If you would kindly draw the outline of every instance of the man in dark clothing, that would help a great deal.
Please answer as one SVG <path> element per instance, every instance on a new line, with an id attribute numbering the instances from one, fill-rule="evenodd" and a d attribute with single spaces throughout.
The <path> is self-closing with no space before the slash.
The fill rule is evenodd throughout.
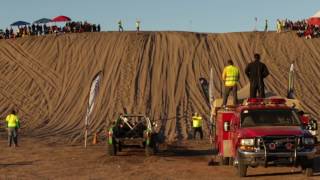
<path id="1" fill-rule="evenodd" d="M 269 72 L 265 64 L 261 62 L 260 61 L 260 54 L 255 54 L 254 57 L 255 60 L 247 65 L 245 72 L 250 81 L 250 98 L 256 98 L 257 96 L 257 91 L 258 93 L 258 97 L 263 98 L 265 98 L 264 83 L 263 79 L 267 77 L 269 74 Z"/>

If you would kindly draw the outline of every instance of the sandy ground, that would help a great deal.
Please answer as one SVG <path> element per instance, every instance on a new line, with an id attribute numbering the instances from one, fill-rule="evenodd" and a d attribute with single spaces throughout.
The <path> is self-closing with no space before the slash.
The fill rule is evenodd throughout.
<path id="1" fill-rule="evenodd" d="M 36 139 L 38 138 L 21 138 L 20 146 L 16 148 L 7 148 L 5 139 L 1 137 L 0 144 L 1 148 L 0 153 L 0 179 L 100 179 L 183 179 L 239 179 L 236 174 L 235 168 L 230 166 L 208 166 L 212 152 L 207 141 L 199 141 L 195 140 L 178 143 L 171 145 L 162 146 L 161 150 L 157 156 L 145 157 L 143 149 L 126 149 L 117 156 L 111 157 L 106 154 L 106 146 L 101 142 L 96 145 L 91 145 L 85 150 L 82 145 L 66 145 L 62 143 L 52 142 Z M 276 168 L 250 168 L 248 171 L 248 179 L 274 179 L 274 180 L 286 178 L 295 179 L 306 179 L 299 169 L 286 167 Z M 316 173 L 311 179 L 320 179 L 320 173 Z M 320 160 L 318 158 L 316 164 L 319 171 Z"/>

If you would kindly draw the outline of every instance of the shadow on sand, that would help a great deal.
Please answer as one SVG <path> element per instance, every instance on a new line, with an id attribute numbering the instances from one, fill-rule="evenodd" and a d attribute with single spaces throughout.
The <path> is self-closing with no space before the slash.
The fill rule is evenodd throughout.
<path id="1" fill-rule="evenodd" d="M 20 162 L 8 163 L 0 163 L 0 167 L 4 167 L 4 168 L 8 167 L 17 166 L 22 166 L 31 165 L 35 162 L 33 161 L 24 161 Z"/>
<path id="2" fill-rule="evenodd" d="M 184 146 L 170 145 L 166 145 L 168 146 L 164 149 L 159 151 L 157 155 L 164 157 L 173 156 L 183 157 L 184 156 L 188 157 L 203 156 L 207 156 L 214 155 L 217 153 L 212 149 L 188 149 L 188 148 Z"/>
<path id="3" fill-rule="evenodd" d="M 256 174 L 246 176 L 248 177 L 266 177 L 271 176 L 269 177 L 276 176 L 282 176 L 296 174 L 300 174 L 303 172 L 299 171 L 294 171 L 296 172 L 286 172 L 276 173 L 260 174 Z M 314 170 L 313 176 L 320 176 L 320 157 L 316 157 L 314 160 L 313 170 Z"/>

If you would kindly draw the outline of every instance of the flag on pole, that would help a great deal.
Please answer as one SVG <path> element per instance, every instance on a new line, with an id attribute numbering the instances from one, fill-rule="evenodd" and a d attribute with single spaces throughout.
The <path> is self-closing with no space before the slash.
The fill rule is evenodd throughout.
<path id="1" fill-rule="evenodd" d="M 213 73 L 213 69 L 211 67 L 210 72 L 209 87 L 209 97 L 210 107 L 212 108 L 213 103 L 214 99 L 213 92 L 214 91 L 213 88 L 214 88 L 213 85 L 214 81 L 213 83 L 213 75 L 214 77 Z"/>
<path id="2" fill-rule="evenodd" d="M 209 88 L 209 95 L 210 111 L 210 127 L 209 125 L 210 131 L 209 130 L 210 136 L 210 142 L 211 142 L 213 147 L 211 148 L 215 149 L 214 148 L 213 142 L 215 138 L 215 130 L 214 132 L 215 127 L 215 123 L 212 116 L 213 108 L 214 95 L 213 94 L 214 88 L 214 84 L 213 80 L 214 76 L 213 74 L 213 70 L 211 67 L 210 71 Z"/>
<path id="3" fill-rule="evenodd" d="M 85 148 L 86 146 L 87 139 L 88 133 L 88 128 L 90 124 L 90 116 L 93 110 L 94 104 L 95 104 L 95 100 L 99 90 L 100 81 L 101 81 L 102 72 L 100 71 L 95 77 L 92 82 L 91 85 L 89 95 L 89 97 L 87 109 L 85 120 Z"/>
<path id="4" fill-rule="evenodd" d="M 258 18 L 256 16 L 254 19 L 255 23 L 254 26 L 254 30 L 252 31 L 257 31 L 257 24 Z"/>
<path id="5" fill-rule="evenodd" d="M 290 99 L 295 98 L 293 97 L 294 95 L 294 72 L 295 74 L 294 70 L 294 66 L 293 62 L 290 66 L 289 72 L 288 85 L 288 93 L 287 97 Z"/>

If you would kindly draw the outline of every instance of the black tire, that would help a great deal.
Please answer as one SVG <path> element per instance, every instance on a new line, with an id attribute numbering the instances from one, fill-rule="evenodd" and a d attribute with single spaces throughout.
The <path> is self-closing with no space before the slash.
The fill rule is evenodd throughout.
<path id="1" fill-rule="evenodd" d="M 228 157 L 224 157 L 223 159 L 223 163 L 222 161 L 223 165 L 229 165 L 229 162 L 230 158 Z"/>
<path id="2" fill-rule="evenodd" d="M 157 144 L 155 140 L 153 143 L 152 149 L 153 147 L 153 155 L 157 154 L 159 151 L 159 145 L 158 142 Z"/>
<path id="3" fill-rule="evenodd" d="M 301 165 L 302 173 L 306 175 L 308 177 L 312 176 L 313 174 L 313 159 L 305 159 L 304 163 L 302 164 Z"/>
<path id="4" fill-rule="evenodd" d="M 155 154 L 154 148 L 147 145 L 145 147 L 145 155 L 147 156 L 151 156 Z"/>
<path id="5" fill-rule="evenodd" d="M 238 173 L 239 177 L 246 177 L 247 173 L 247 171 L 248 165 L 244 164 L 243 162 L 239 160 L 238 167 Z"/>
<path id="6" fill-rule="evenodd" d="M 115 156 L 117 152 L 117 150 L 115 144 L 108 144 L 108 152 L 109 156 Z"/>
<path id="7" fill-rule="evenodd" d="M 228 164 L 228 159 L 230 159 L 222 156 L 223 155 L 218 155 L 218 158 L 217 158 L 219 166 L 223 166 Z"/>
<path id="8" fill-rule="evenodd" d="M 313 175 L 313 168 L 306 168 L 305 171 L 306 176 L 309 177 Z"/>
<path id="9" fill-rule="evenodd" d="M 118 152 L 121 152 L 122 150 L 122 143 L 120 141 L 118 144 Z"/>
<path id="10" fill-rule="evenodd" d="M 156 135 L 152 135 L 151 141 L 149 145 L 146 145 L 145 143 L 145 154 L 146 156 L 150 156 L 155 155 L 158 151 L 158 143 Z"/>
<path id="11" fill-rule="evenodd" d="M 229 159 L 229 164 L 227 165 L 232 166 L 233 166 L 234 159 L 231 157 Z"/>

